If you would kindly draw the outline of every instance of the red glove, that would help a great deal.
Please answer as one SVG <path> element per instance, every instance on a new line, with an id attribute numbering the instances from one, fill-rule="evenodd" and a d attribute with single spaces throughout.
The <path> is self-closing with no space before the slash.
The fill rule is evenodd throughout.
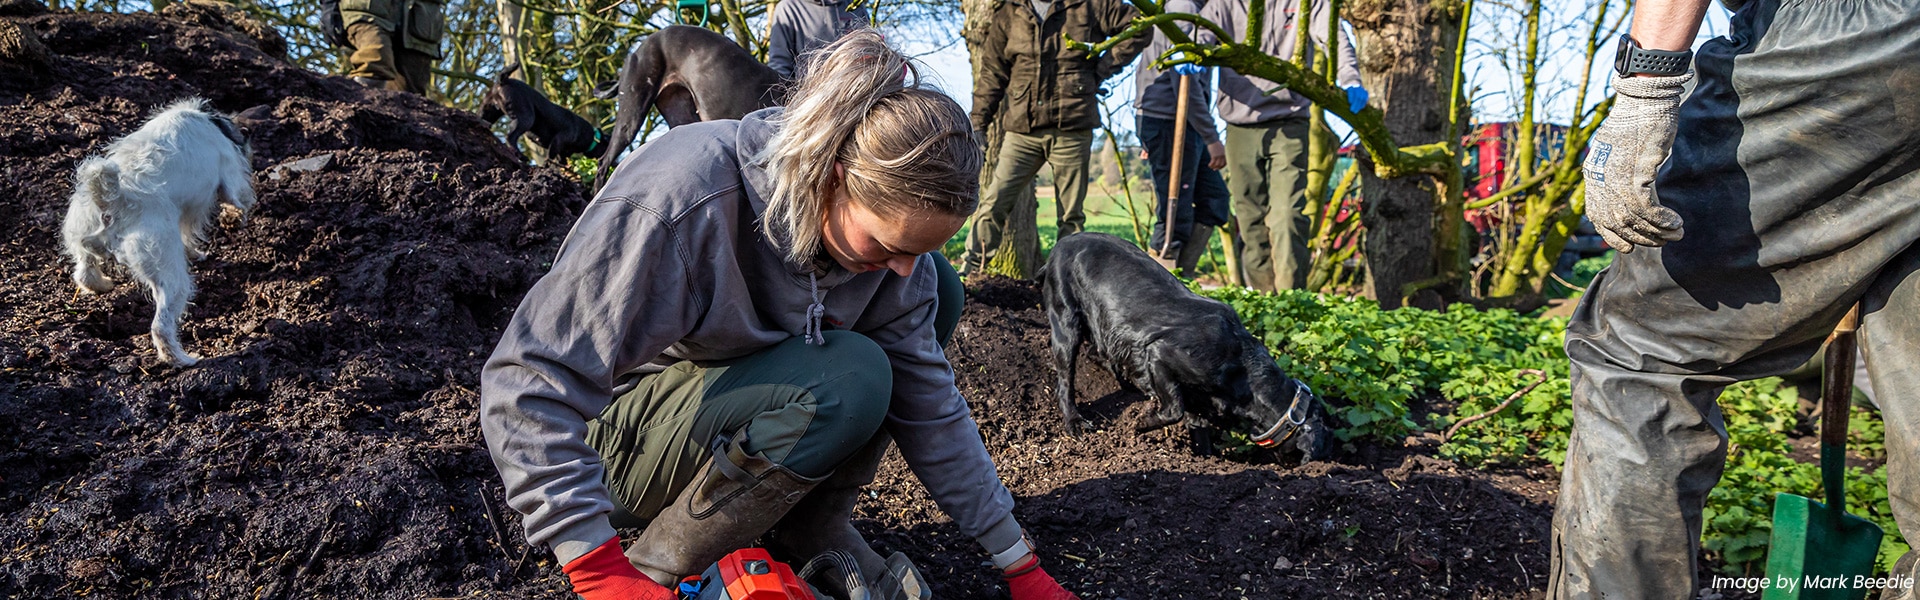
<path id="1" fill-rule="evenodd" d="M 674 600 L 675 593 L 656 583 L 633 567 L 624 554 L 617 535 L 593 550 L 575 559 L 562 568 L 569 577 L 575 592 L 587 600 Z"/>
<path id="2" fill-rule="evenodd" d="M 1011 597 L 1015 600 L 1080 600 L 1077 596 L 1062 587 L 1039 566 L 1037 557 L 1030 555 L 1024 563 L 1007 570 L 1003 577 L 1007 580 Z"/>

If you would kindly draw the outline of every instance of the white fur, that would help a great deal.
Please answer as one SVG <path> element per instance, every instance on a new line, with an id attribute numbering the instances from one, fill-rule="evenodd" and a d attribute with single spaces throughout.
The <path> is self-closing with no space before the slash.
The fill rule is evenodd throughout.
<path id="1" fill-rule="evenodd" d="M 223 204 L 243 214 L 256 202 L 251 182 L 250 147 L 235 143 L 216 125 L 203 100 L 189 97 L 163 109 L 138 130 L 109 145 L 104 156 L 91 157 L 80 163 L 63 229 L 66 256 L 74 261 L 73 281 L 85 292 L 104 293 L 117 285 L 108 275 L 116 263 L 150 291 L 156 307 L 149 334 L 161 360 L 183 366 L 195 364 L 199 358 L 183 350 L 177 337 L 180 318 L 195 289 L 187 260 L 204 258 L 205 230 Z"/>

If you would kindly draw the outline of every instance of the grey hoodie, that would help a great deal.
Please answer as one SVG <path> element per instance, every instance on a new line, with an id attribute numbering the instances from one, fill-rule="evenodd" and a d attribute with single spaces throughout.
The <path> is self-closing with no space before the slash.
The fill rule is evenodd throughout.
<path id="1" fill-rule="evenodd" d="M 869 25 L 868 13 L 865 8 L 847 9 L 847 0 L 780 0 L 769 17 L 767 65 L 788 80 L 795 79 L 798 62 L 804 54 L 837 40 L 847 33 Z"/>
<path id="2" fill-rule="evenodd" d="M 1290 90 L 1281 90 L 1271 94 L 1280 84 L 1261 78 L 1242 75 L 1231 69 L 1221 68 L 1219 72 L 1219 93 L 1218 106 L 1220 118 L 1229 124 L 1242 126 L 1262 124 L 1286 117 L 1303 116 L 1312 102 Z M 1282 60 L 1292 60 L 1298 34 L 1294 29 L 1300 0 L 1262 0 L 1267 3 L 1259 49 Z M 1233 35 L 1244 35 L 1247 22 L 1248 0 L 1213 0 L 1199 13 Z M 1337 59 L 1338 67 L 1337 80 L 1341 88 L 1362 85 L 1352 44 L 1343 30 L 1339 39 Z M 1327 8 L 1325 0 L 1313 0 L 1310 36 L 1315 43 L 1307 53 L 1310 59 L 1316 51 L 1327 47 Z M 1195 41 L 1202 44 L 1218 43 L 1211 30 L 1201 29 L 1193 34 Z"/>
<path id="3" fill-rule="evenodd" d="M 1135 76 L 1137 92 L 1135 111 L 1144 116 L 1169 120 L 1176 118 L 1180 75 L 1170 70 L 1164 71 L 1154 68 L 1153 63 L 1171 48 L 1171 41 L 1156 28 L 1151 42 L 1138 58 Z M 1207 100 L 1211 78 L 1211 68 L 1191 77 L 1189 85 L 1188 129 L 1198 134 L 1205 145 L 1220 142 Z M 1193 0 L 1168 0 L 1164 8 L 1165 12 L 1198 14 L 1201 5 Z M 1191 23 L 1182 21 L 1178 26 L 1191 36 L 1195 27 Z"/>
<path id="4" fill-rule="evenodd" d="M 587 423 L 640 378 L 681 360 L 721 360 L 741 357 L 806 332 L 810 304 L 824 304 L 824 327 L 861 332 L 884 349 L 892 362 L 894 389 L 886 423 L 909 466 L 942 509 L 991 553 L 1017 544 L 1021 533 L 1011 514 L 1012 497 L 1001 482 L 933 331 L 936 278 L 931 256 L 923 256 L 909 279 L 884 271 L 854 274 L 836 265 L 824 273 L 791 262 L 758 231 L 757 221 L 772 190 L 768 171 L 751 161 L 776 130 L 777 107 L 744 118 L 684 125 L 647 144 L 623 163 L 573 228 L 549 271 L 524 298 L 481 374 L 480 421 L 492 458 L 504 481 L 509 504 L 524 515 L 530 544 L 549 544 L 563 565 L 614 536 L 601 457 L 585 442 Z"/>

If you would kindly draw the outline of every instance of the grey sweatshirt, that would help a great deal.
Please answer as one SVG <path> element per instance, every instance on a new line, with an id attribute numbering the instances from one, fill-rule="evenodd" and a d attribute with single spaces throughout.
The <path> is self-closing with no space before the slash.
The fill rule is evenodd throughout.
<path id="1" fill-rule="evenodd" d="M 805 53 L 827 45 L 847 33 L 868 25 L 868 14 L 865 8 L 847 9 L 847 0 L 780 0 L 768 20 L 769 32 L 768 38 L 767 65 L 785 78 L 794 80 L 799 60 Z"/>
<path id="2" fill-rule="evenodd" d="M 1287 117 L 1303 116 L 1311 103 L 1305 97 L 1286 89 L 1270 94 L 1280 84 L 1261 78 L 1242 75 L 1231 69 L 1221 68 L 1219 72 L 1219 90 L 1218 109 L 1221 119 L 1232 125 L 1256 125 Z M 1294 29 L 1297 10 L 1301 0 L 1266 0 L 1266 13 L 1259 49 L 1282 60 L 1292 60 L 1298 34 Z M 1199 13 L 1235 36 L 1244 35 L 1247 21 L 1248 0 L 1213 0 Z M 1361 85 L 1354 48 L 1343 30 L 1339 39 L 1337 59 L 1338 69 L 1337 80 L 1342 88 Z M 1313 0 L 1310 35 L 1314 43 L 1308 55 L 1327 46 L 1327 8 L 1324 0 Z M 1202 44 L 1218 43 L 1211 30 L 1201 29 L 1193 34 L 1196 41 Z"/>
<path id="3" fill-rule="evenodd" d="M 1171 120 L 1176 118 L 1180 75 L 1170 70 L 1164 71 L 1154 68 L 1153 63 L 1171 48 L 1171 41 L 1156 28 L 1152 41 L 1138 58 L 1135 76 L 1137 91 L 1135 110 L 1143 116 Z M 1188 130 L 1199 135 L 1206 145 L 1220 142 L 1208 103 L 1212 68 L 1191 77 L 1189 85 Z M 1199 14 L 1201 4 L 1193 0 L 1169 0 L 1164 7 L 1165 12 Z M 1182 21 L 1179 25 L 1189 36 L 1193 34 L 1194 24 Z"/>
<path id="4" fill-rule="evenodd" d="M 774 107 L 741 119 L 677 126 L 627 158 L 574 226 L 548 273 L 526 295 L 481 374 L 480 422 L 491 456 L 504 481 L 509 504 L 522 514 L 531 545 L 549 544 L 562 565 L 614 537 L 601 457 L 585 441 L 587 423 L 640 378 L 678 361 L 736 359 L 804 333 L 810 304 L 824 304 L 824 327 L 861 332 L 883 348 L 892 362 L 893 394 L 885 423 L 910 467 L 942 509 L 992 554 L 1013 546 L 1021 539 L 1011 495 L 1001 482 L 932 329 L 937 277 L 929 256 L 922 256 L 910 279 L 883 271 L 855 274 L 836 266 L 824 273 L 789 262 L 755 227 L 772 189 L 768 172 L 750 160 L 776 131 Z"/>

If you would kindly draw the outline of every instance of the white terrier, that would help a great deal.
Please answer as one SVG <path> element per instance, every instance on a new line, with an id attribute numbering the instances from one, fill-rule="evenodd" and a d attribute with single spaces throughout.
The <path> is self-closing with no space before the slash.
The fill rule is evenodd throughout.
<path id="1" fill-rule="evenodd" d="M 187 98 L 163 109 L 141 128 L 109 145 L 104 156 L 87 158 L 79 166 L 63 230 L 65 252 L 74 263 L 73 279 L 83 292 L 105 293 L 116 285 L 106 272 L 117 262 L 150 292 L 157 309 L 149 333 L 161 360 L 183 366 L 195 364 L 199 358 L 183 350 L 178 339 L 178 322 L 195 289 L 187 262 L 204 258 L 205 230 L 223 203 L 242 215 L 256 202 L 251 182 L 251 148 L 243 134 L 227 116 L 207 110 L 203 99 Z"/>

